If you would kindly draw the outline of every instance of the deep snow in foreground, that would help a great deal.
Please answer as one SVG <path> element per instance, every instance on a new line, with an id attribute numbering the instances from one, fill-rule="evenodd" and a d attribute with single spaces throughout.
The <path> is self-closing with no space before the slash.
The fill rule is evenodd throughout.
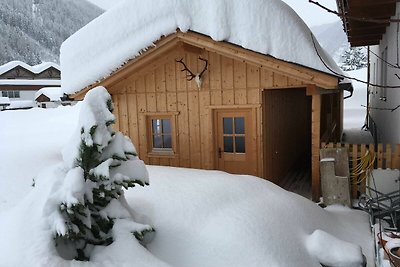
<path id="1" fill-rule="evenodd" d="M 286 191 L 267 181 L 253 176 L 232 175 L 223 172 L 153 166 L 148 166 L 150 187 L 138 187 L 128 190 L 125 195 L 130 206 L 140 214 L 141 221 L 146 221 L 156 229 L 156 236 L 146 249 L 133 240 L 131 236 L 122 233 L 127 232 L 126 226 L 122 224 L 116 226 L 116 238 L 111 246 L 97 248 L 92 255 L 93 262 L 66 261 L 59 257 L 54 247 L 51 229 L 43 208 L 44 203 L 49 195 L 52 183 L 56 183 L 60 178 L 53 175 L 59 171 L 61 159 L 61 147 L 65 145 L 76 125 L 79 106 L 47 110 L 35 109 L 24 111 L 14 111 L 0 112 L 0 124 L 7 134 L 1 133 L 2 140 L 8 140 L 5 146 L 2 141 L 0 188 L 0 195 L 3 201 L 0 207 L 0 266 L 192 266 L 320 266 L 320 262 L 333 266 L 360 266 L 361 252 L 359 245 L 368 259 L 369 266 L 373 266 L 373 247 L 368 218 L 365 213 L 336 206 L 323 209 L 307 199 Z M 31 187 L 32 177 L 36 177 L 35 186 Z M 43 167 L 52 166 L 40 172 Z"/>
<path id="2" fill-rule="evenodd" d="M 54 109 L 48 109 L 34 108 L 30 110 L 26 110 L 6 111 L 0 112 L 0 207 L 0 211 L 15 205 L 31 188 L 32 184 L 40 171 L 47 166 L 60 162 L 62 158 L 61 153 L 61 149 L 69 139 L 76 127 L 79 110 L 79 103 L 76 107 L 61 107 Z"/>

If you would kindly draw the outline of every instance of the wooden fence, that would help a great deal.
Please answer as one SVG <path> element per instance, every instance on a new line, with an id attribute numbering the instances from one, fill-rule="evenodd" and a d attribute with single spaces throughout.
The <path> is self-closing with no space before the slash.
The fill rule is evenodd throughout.
<path id="1" fill-rule="evenodd" d="M 364 166 L 370 166 L 370 168 L 376 169 L 380 168 L 385 169 L 400 169 L 400 144 L 395 145 L 393 146 L 389 144 L 378 144 L 376 148 L 374 144 L 355 144 L 333 143 L 321 143 L 321 148 L 330 148 L 345 147 L 348 149 L 349 157 L 349 164 L 350 172 L 353 173 L 352 177 L 352 197 L 354 198 L 358 197 L 359 193 L 364 193 L 365 191 L 366 180 L 365 173 L 361 172 L 360 174 L 358 171 L 363 163 L 364 159 L 368 158 L 372 164 L 367 164 Z"/>

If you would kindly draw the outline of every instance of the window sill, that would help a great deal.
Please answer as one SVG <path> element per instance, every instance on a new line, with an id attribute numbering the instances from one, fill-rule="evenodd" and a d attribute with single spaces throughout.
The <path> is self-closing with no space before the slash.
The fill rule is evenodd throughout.
<path id="1" fill-rule="evenodd" d="M 174 158 L 178 157 L 178 154 L 177 154 L 172 151 L 153 151 L 151 152 L 150 152 L 146 155 L 150 158 Z"/>

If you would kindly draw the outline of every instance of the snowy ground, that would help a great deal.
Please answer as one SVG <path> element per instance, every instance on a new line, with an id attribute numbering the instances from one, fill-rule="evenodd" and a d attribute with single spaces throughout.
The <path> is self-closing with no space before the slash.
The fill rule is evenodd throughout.
<path id="1" fill-rule="evenodd" d="M 61 149 L 66 143 L 75 127 L 80 106 L 44 110 L 40 109 L 0 112 L 1 142 L 0 169 L 0 266 L 106 266 L 180 266 L 273 266 L 320 266 L 320 262 L 332 266 L 338 266 L 344 261 L 358 261 L 360 253 L 358 245 L 362 246 L 362 251 L 367 257 L 369 266 L 373 266 L 373 247 L 368 218 L 365 213 L 338 207 L 320 208 L 314 203 L 302 197 L 286 191 L 264 180 L 250 176 L 231 175 L 223 172 L 149 166 L 150 186 L 131 189 L 126 193 L 127 202 L 156 229 L 155 239 L 148 246 L 149 253 L 145 250 L 135 253 L 127 250 L 137 247 L 108 247 L 95 253 L 95 264 L 87 264 L 62 260 L 50 246 L 46 247 L 42 243 L 51 244 L 51 237 L 46 227 L 37 225 L 41 216 L 40 206 L 48 190 L 45 179 L 54 167 L 40 173 L 43 168 L 61 162 Z M 36 186 L 32 187 L 32 178 L 36 178 Z M 343 266 L 360 266 L 356 264 Z"/>

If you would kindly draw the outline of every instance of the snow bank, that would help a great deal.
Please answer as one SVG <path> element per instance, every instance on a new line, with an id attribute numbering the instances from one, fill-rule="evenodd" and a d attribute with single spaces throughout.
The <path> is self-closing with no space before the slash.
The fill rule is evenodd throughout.
<path id="1" fill-rule="evenodd" d="M 308 238 L 306 244 L 310 254 L 317 258 L 319 262 L 325 266 L 346 267 L 359 267 L 363 266 L 363 257 L 361 247 L 357 245 L 347 242 L 341 240 L 323 231 L 319 230 L 315 230 Z"/>
<path id="2" fill-rule="evenodd" d="M 0 97 L 0 104 L 4 104 L 2 105 L 6 104 L 10 104 L 10 100 L 9 97 Z"/>
<path id="3" fill-rule="evenodd" d="M 233 175 L 218 171 L 212 171 L 154 166 L 147 166 L 151 183 L 147 188 L 133 188 L 125 192 L 126 201 L 133 209 L 138 222 L 149 222 L 157 231 L 153 240 L 146 248 L 132 241 L 128 232 L 135 226 L 122 220 L 117 223 L 114 231 L 115 242 L 106 247 L 98 248 L 92 252 L 92 262 L 67 261 L 58 256 L 52 237 L 51 223 L 55 223 L 54 218 L 47 216 L 44 209 L 45 203 L 52 191 L 52 186 L 63 182 L 64 165 L 57 165 L 38 173 L 45 166 L 62 162 L 61 147 L 67 143 L 72 132 L 77 127 L 78 113 L 81 104 L 71 107 L 61 107 L 49 110 L 39 109 L 20 111 L 0 112 L 0 126 L 6 126 L 7 131 L 0 131 L 0 140 L 8 140 L 1 145 L 0 164 L 0 266 L 153 266 L 199 267 L 218 266 L 296 266 L 319 267 L 322 260 L 309 251 L 308 241 L 316 230 L 325 232 L 339 240 L 361 246 L 363 254 L 367 256 L 368 266 L 374 266 L 373 245 L 367 213 L 338 206 L 333 206 L 323 209 L 307 199 L 286 191 L 267 181 L 253 176 Z M 111 203 L 107 212 L 116 212 L 115 203 Z M 32 177 L 36 177 L 35 186 L 31 187 Z M 321 242 L 328 250 L 331 243 Z M 127 216 L 126 213 L 112 215 Z"/>
<path id="4" fill-rule="evenodd" d="M 13 100 L 15 101 L 10 101 L 10 105 L 5 108 L 7 109 L 21 109 L 32 108 L 36 106 L 34 101 L 30 100 Z"/>
<path id="5" fill-rule="evenodd" d="M 212 171 L 148 166 L 152 186 L 142 189 L 131 189 L 126 194 L 126 198 L 135 210 L 148 215 L 157 231 L 155 238 L 147 247 L 155 256 L 173 266 L 189 266 L 193 267 L 216 266 L 266 266 L 302 266 L 320 266 L 320 260 L 310 253 L 306 244 L 309 237 L 315 230 L 319 229 L 341 240 L 362 246 L 363 253 L 370 256 L 369 262 L 373 267 L 373 246 L 367 214 L 338 206 L 322 209 L 312 202 L 298 195 L 288 192 L 269 182 L 255 177 L 242 175 L 233 175 L 218 171 Z M 331 243 L 323 243 L 323 248 L 330 249 Z"/>
<path id="6" fill-rule="evenodd" d="M 88 263 L 62 260 L 55 251 L 50 229 L 42 226 L 54 221 L 52 217 L 45 216 L 41 211 L 46 199 L 51 192 L 49 185 L 63 182 L 59 177 L 60 167 L 55 167 L 41 174 L 37 180 L 37 184 L 28 195 L 15 209 L 0 214 L 0 266 L 153 266 L 189 266 L 193 267 L 222 266 L 265 266 L 295 266 L 320 267 L 320 262 L 332 262 L 325 253 L 316 258 L 314 253 L 309 251 L 308 242 L 318 228 L 336 238 L 322 238 L 312 243 L 320 245 L 320 250 L 331 250 L 334 245 L 330 241 L 340 239 L 339 245 L 351 243 L 362 246 L 363 254 L 374 255 L 367 214 L 340 207 L 325 210 L 304 198 L 286 191 L 267 181 L 251 176 L 230 175 L 224 172 L 148 166 L 152 185 L 146 188 L 134 188 L 125 193 L 128 203 L 140 214 L 146 214 L 157 230 L 154 240 L 147 246 L 147 250 L 133 242 L 125 227 L 129 227 L 122 221 L 115 225 L 116 240 L 111 246 L 98 248 L 92 252 L 92 261 Z M 341 252 L 344 260 L 358 258 L 359 254 L 351 255 L 353 250 Z M 20 257 L 20 251 L 24 251 L 24 257 Z M 352 248 L 358 246 L 348 245 Z"/>
<path id="7" fill-rule="evenodd" d="M 138 56 L 162 37 L 175 33 L 178 28 L 181 32 L 193 31 L 209 36 L 216 41 L 226 41 L 254 51 L 325 72 L 330 73 L 318 57 L 314 47 L 311 32 L 307 26 L 291 8 L 280 0 L 254 0 L 250 2 L 242 0 L 181 0 L 171 1 L 155 0 L 143 1 L 135 0 L 122 3 L 107 11 L 70 37 L 61 46 L 60 60 L 62 71 L 62 86 L 66 93 L 72 94 L 105 77 L 129 60 Z M 315 41 L 319 53 L 327 64 L 337 72 L 342 73 L 330 56 Z"/>
<path id="8" fill-rule="evenodd" d="M 3 140 L 0 145 L 0 211 L 13 206 L 32 189 L 31 185 L 42 169 L 48 166 L 59 163 L 62 159 L 61 152 L 62 148 L 68 142 L 73 131 L 76 127 L 78 115 L 80 108 L 80 103 L 74 106 L 59 107 L 51 110 L 37 108 L 33 108 L 29 110 L 14 110 L 0 112 L 0 140 Z"/>

